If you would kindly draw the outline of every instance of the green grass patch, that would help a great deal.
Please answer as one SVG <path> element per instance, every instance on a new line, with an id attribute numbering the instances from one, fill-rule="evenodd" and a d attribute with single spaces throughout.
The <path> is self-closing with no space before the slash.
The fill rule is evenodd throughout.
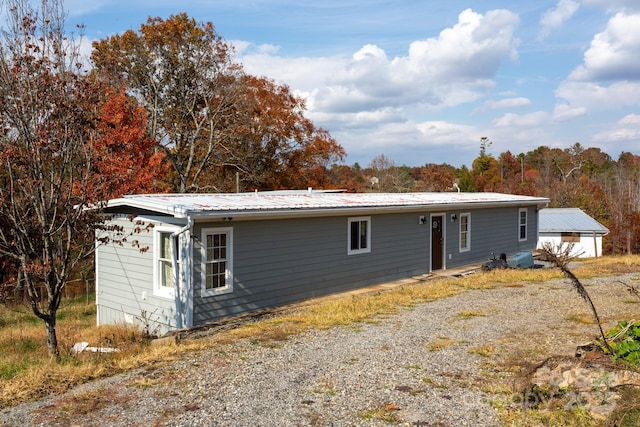
<path id="1" fill-rule="evenodd" d="M 468 310 L 466 311 L 462 311 L 457 313 L 457 315 L 456 315 L 458 319 L 467 320 L 476 317 L 485 317 L 486 315 L 484 312 L 472 310 Z"/>
<path id="2" fill-rule="evenodd" d="M 598 323 L 592 315 L 580 314 L 572 314 L 566 317 L 565 316 L 565 320 L 576 323 L 582 324 L 593 325 Z"/>
<path id="3" fill-rule="evenodd" d="M 387 403 L 380 406 L 364 412 L 360 414 L 360 417 L 366 420 L 378 420 L 383 421 L 389 423 L 397 423 L 401 421 L 398 415 L 398 411 L 400 410 L 400 407 L 392 403 Z"/>

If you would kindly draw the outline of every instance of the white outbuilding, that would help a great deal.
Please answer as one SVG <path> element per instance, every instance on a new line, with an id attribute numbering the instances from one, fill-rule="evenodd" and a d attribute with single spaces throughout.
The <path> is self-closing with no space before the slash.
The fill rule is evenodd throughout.
<path id="1" fill-rule="evenodd" d="M 539 215 L 539 233 L 538 248 L 542 248 L 545 243 L 551 243 L 554 247 L 563 244 L 568 244 L 573 243 L 574 247 L 571 254 L 582 258 L 597 257 L 602 256 L 602 239 L 609 231 L 608 229 L 579 208 L 545 208 L 540 210 Z"/>

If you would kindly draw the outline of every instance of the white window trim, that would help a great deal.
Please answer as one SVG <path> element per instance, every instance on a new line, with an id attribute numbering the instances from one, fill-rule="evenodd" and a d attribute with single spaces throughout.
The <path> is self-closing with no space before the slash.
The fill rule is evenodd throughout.
<path id="1" fill-rule="evenodd" d="M 160 255 L 159 257 L 160 245 L 160 237 L 161 233 L 174 233 L 180 230 L 179 228 L 170 226 L 161 225 L 153 228 L 153 285 L 153 295 L 159 297 L 171 299 L 175 298 L 175 282 L 177 273 L 175 270 L 178 263 L 176 258 L 174 242 L 171 242 L 171 256 L 174 260 L 172 262 L 174 286 L 170 288 L 160 285 L 161 272 L 159 267 Z"/>
<path id="2" fill-rule="evenodd" d="M 362 217 L 352 217 L 348 218 L 347 237 L 347 254 L 350 255 L 369 253 L 371 252 L 371 216 L 364 216 Z M 360 222 L 365 220 L 367 225 L 366 236 L 367 239 L 366 244 L 366 248 L 360 249 L 351 250 L 351 224 L 354 222 Z"/>
<path id="3" fill-rule="evenodd" d="M 231 293 L 233 292 L 233 227 L 217 227 L 215 228 L 204 228 L 201 232 L 201 296 L 207 297 Z M 226 232 L 227 236 L 227 252 L 226 275 L 226 286 L 218 288 L 210 289 L 206 289 L 206 236 L 210 234 L 221 234 Z"/>
<path id="4" fill-rule="evenodd" d="M 518 241 L 522 242 L 523 241 L 527 241 L 528 235 L 528 221 L 529 217 L 527 208 L 520 208 L 518 212 L 518 220 L 517 218 L 518 224 L 517 232 L 518 234 Z M 520 220 L 522 211 L 523 212 L 525 212 L 525 223 L 521 224 Z M 524 230 L 525 234 L 524 238 L 521 237 L 521 227 L 524 226 Z"/>
<path id="5" fill-rule="evenodd" d="M 471 212 L 461 213 L 459 221 L 459 252 L 469 252 L 471 249 Z M 467 229 L 466 233 L 467 237 L 466 241 L 467 245 L 466 247 L 462 247 L 462 231 L 461 227 L 462 223 L 462 218 L 467 217 Z"/>

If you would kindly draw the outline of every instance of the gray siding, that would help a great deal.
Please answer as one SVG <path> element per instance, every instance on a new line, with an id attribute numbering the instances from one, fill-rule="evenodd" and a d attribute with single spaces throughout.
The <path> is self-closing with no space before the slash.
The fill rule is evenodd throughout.
<path id="1" fill-rule="evenodd" d="M 280 305 L 314 297 L 411 276 L 428 272 L 428 227 L 419 224 L 417 214 L 371 215 L 371 253 L 347 255 L 347 217 L 304 218 L 300 219 L 242 222 L 218 223 L 222 226 L 233 226 L 234 240 L 234 291 L 228 294 L 210 297 L 200 298 L 200 247 L 198 242 L 194 248 L 195 276 L 194 324 L 199 324 L 221 316 L 227 316 L 251 310 Z M 201 227 L 197 226 L 194 234 L 199 237 Z"/>
<path id="2" fill-rule="evenodd" d="M 193 326 L 242 313 L 279 306 L 315 297 L 428 273 L 431 264 L 430 221 L 420 225 L 419 216 L 429 217 L 430 211 L 421 212 L 365 215 L 371 219 L 371 253 L 347 255 L 348 221 L 349 216 L 212 222 L 195 223 L 192 235 L 193 275 Z M 150 246 L 145 253 L 127 243 L 122 246 L 111 243 L 98 247 L 96 267 L 99 321 L 103 324 L 132 321 L 143 327 L 151 320 L 151 332 L 163 333 L 175 328 L 175 300 L 153 296 L 153 232 L 144 232 L 134 237 L 142 247 Z M 535 249 L 537 241 L 537 217 L 535 207 L 528 207 L 527 240 L 521 243 L 518 238 L 518 206 L 501 208 L 438 212 L 444 214 L 444 268 L 453 268 L 486 261 L 493 251 L 497 257 L 502 251 L 509 255 L 521 251 Z M 202 297 L 201 292 L 201 234 L 202 228 L 233 228 L 233 293 Z M 471 213 L 471 251 L 459 252 L 459 214 Z M 133 226 L 127 219 L 116 221 L 127 228 Z M 451 214 L 457 214 L 457 219 L 451 222 Z"/>
<path id="3" fill-rule="evenodd" d="M 522 251 L 531 251 L 535 249 L 537 244 L 537 217 L 535 207 L 528 207 L 527 212 L 527 241 L 519 241 L 519 207 L 501 208 L 471 210 L 448 212 L 445 220 L 447 224 L 446 235 L 447 243 L 445 256 L 447 268 L 454 268 L 489 260 L 492 253 L 497 257 L 502 253 L 509 255 Z M 471 250 L 467 252 L 459 252 L 459 218 L 461 213 L 471 213 Z M 453 213 L 457 214 L 458 220 L 450 223 L 450 216 Z"/>
<path id="4" fill-rule="evenodd" d="M 299 301 L 310 298 L 428 273 L 430 264 L 430 224 L 419 224 L 419 217 L 430 213 L 418 213 L 371 215 L 371 253 L 347 255 L 348 217 L 303 218 L 299 219 L 197 224 L 195 229 L 194 262 L 194 326 L 218 318 Z M 528 210 L 528 239 L 523 242 L 518 242 L 518 207 L 471 210 L 471 215 L 471 251 L 459 252 L 459 220 L 450 223 L 450 215 L 456 211 L 445 212 L 445 267 L 450 268 L 486 261 L 493 251 L 497 256 L 502 252 L 509 254 L 535 248 L 537 240 L 537 226 L 534 207 Z M 208 297 L 200 297 L 201 264 L 199 239 L 203 227 L 233 227 L 233 259 L 234 289 L 232 293 Z"/>
<path id="5" fill-rule="evenodd" d="M 153 231 L 144 231 L 129 238 L 122 246 L 112 242 L 100 245 L 97 249 L 96 260 L 96 270 L 97 284 L 96 293 L 99 324 L 130 323 L 135 324 L 142 328 L 150 327 L 150 332 L 163 333 L 170 329 L 175 327 L 175 301 L 153 295 Z M 111 223 L 123 226 L 128 230 L 132 227 L 131 221 L 124 219 L 116 219 Z M 149 246 L 149 250 L 143 253 L 139 249 L 131 245 L 132 240 L 138 240 L 141 247 Z"/>

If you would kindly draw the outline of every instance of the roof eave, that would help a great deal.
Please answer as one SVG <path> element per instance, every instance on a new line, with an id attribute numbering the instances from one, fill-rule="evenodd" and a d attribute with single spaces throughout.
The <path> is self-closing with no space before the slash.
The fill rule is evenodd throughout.
<path id="1" fill-rule="evenodd" d="M 547 203 L 549 199 L 524 200 L 513 201 L 491 202 L 445 203 L 410 205 L 372 206 L 339 207 L 331 208 L 310 208 L 288 209 L 255 210 L 197 211 L 193 210 L 184 212 L 184 217 L 188 216 L 197 221 L 210 220 L 225 220 L 234 219 L 238 220 L 265 219 L 280 219 L 296 217 L 336 216 L 402 212 L 406 213 L 432 211 L 430 212 L 472 209 L 497 208 L 508 206 L 536 206 Z"/>

